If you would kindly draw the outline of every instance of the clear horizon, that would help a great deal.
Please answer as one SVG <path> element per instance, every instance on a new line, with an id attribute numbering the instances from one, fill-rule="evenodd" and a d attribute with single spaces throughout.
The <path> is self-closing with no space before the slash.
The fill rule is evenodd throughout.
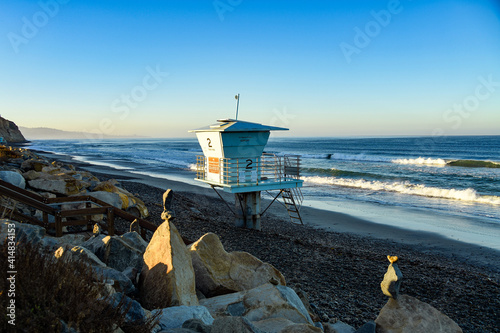
<path id="1" fill-rule="evenodd" d="M 24 127 L 47 127 L 61 130 L 121 136 L 176 137 L 192 137 L 187 131 L 210 124 L 221 118 L 233 118 L 236 110 L 235 94 L 240 94 L 239 119 L 290 128 L 285 136 L 312 137 L 444 136 L 463 135 L 500 135 L 500 4 L 494 0 L 428 1 L 272 1 L 217 0 L 213 1 L 137 1 L 113 2 L 54 0 L 28 1 L 1 2 L 0 39 L 0 70 L 3 75 L 0 85 L 0 108 L 2 116 Z"/>

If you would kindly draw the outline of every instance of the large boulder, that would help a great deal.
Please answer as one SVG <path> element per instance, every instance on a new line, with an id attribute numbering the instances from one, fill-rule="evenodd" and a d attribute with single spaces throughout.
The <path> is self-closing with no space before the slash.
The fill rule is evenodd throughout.
<path id="1" fill-rule="evenodd" d="M 84 247 L 65 244 L 59 248 L 54 252 L 54 256 L 59 259 L 67 261 L 80 262 L 87 265 L 93 269 L 95 278 L 96 280 L 103 281 L 113 286 L 115 290 L 130 294 L 136 290 L 131 280 L 121 272 L 106 266 L 96 255 L 86 248 Z"/>
<path id="2" fill-rule="evenodd" d="M 251 323 L 260 330 L 267 333 L 322 333 L 323 331 L 319 328 L 309 324 L 298 324 L 284 318 L 271 318 L 263 320 L 254 322 Z"/>
<path id="3" fill-rule="evenodd" d="M 29 186 L 35 189 L 52 193 L 66 195 L 78 195 L 85 194 L 88 188 L 97 183 L 98 179 L 90 173 L 86 171 L 76 171 L 62 167 L 55 166 L 51 164 L 48 165 L 39 163 L 47 163 L 34 161 L 30 163 L 23 162 L 25 172 L 24 172 L 23 176 L 28 182 Z"/>
<path id="4" fill-rule="evenodd" d="M 207 233 L 194 243 L 189 246 L 190 251 L 196 278 L 196 286 L 205 296 L 210 297 L 251 289 L 270 282 L 274 284 L 286 285 L 285 279 L 281 273 L 273 266 L 267 263 L 261 261 L 247 252 L 226 252 L 218 236 L 212 233 Z"/>
<path id="5" fill-rule="evenodd" d="M 87 195 L 97 199 L 105 202 L 110 205 L 120 209 L 122 208 L 122 200 L 120 196 L 116 193 L 114 193 L 103 191 L 94 191 L 96 192 L 91 192 L 87 193 Z"/>
<path id="6" fill-rule="evenodd" d="M 146 312 L 142 307 L 139 302 L 132 299 L 120 292 L 111 294 L 109 302 L 112 307 L 117 308 L 121 304 L 123 304 L 123 309 L 127 310 L 126 311 L 124 318 L 125 319 L 123 325 L 124 327 L 128 326 L 144 324 L 147 320 L 147 316 Z"/>
<path id="7" fill-rule="evenodd" d="M 211 328 L 210 333 L 230 333 L 234 332 L 243 333 L 265 333 L 253 325 L 250 321 L 243 317 L 235 317 L 227 316 L 223 317 L 216 318 Z"/>
<path id="8" fill-rule="evenodd" d="M 171 222 L 166 221 L 157 228 L 144 254 L 144 265 L 141 273 L 139 286 L 142 302 L 145 307 L 149 309 L 183 305 L 191 306 L 198 305 L 198 300 L 196 296 L 195 279 L 191 260 L 191 256 L 175 226 Z"/>
<path id="9" fill-rule="evenodd" d="M 92 251 L 101 260 L 108 266 L 123 272 L 125 270 L 129 267 L 136 268 L 139 272 L 142 268 L 143 262 L 142 256 L 144 251 L 139 249 L 137 249 L 130 245 L 130 242 L 126 241 L 122 238 L 124 236 L 110 236 L 98 235 L 91 238 L 81 245 Z"/>
<path id="10" fill-rule="evenodd" d="M 143 253 L 144 253 L 148 245 L 148 244 L 137 232 L 133 231 L 131 232 L 127 232 L 120 236 L 121 239 L 132 247 L 137 249 Z"/>
<path id="11" fill-rule="evenodd" d="M 197 319 L 201 320 L 204 324 L 208 325 L 212 325 L 214 319 L 206 308 L 202 306 L 175 306 L 167 308 L 154 310 L 150 314 L 155 315 L 159 312 L 161 312 L 158 323 L 162 330 L 165 330 L 175 328 L 179 328 L 183 327 L 183 323 L 191 319 Z"/>
<path id="12" fill-rule="evenodd" d="M 40 226 L 23 223 L 18 222 L 6 219 L 2 219 L 0 225 L 0 245 L 10 236 L 15 235 L 15 241 L 22 243 L 30 243 L 34 244 L 38 243 L 42 240 L 45 235 L 46 230 Z"/>
<path id="13" fill-rule="evenodd" d="M 134 293 L 136 289 L 131 280 L 121 272 L 109 267 L 105 267 L 93 266 L 94 272 L 98 280 L 104 280 L 105 283 L 112 285 L 115 290 L 120 292 L 120 291 L 128 295 Z"/>
<path id="14" fill-rule="evenodd" d="M 77 262 L 81 262 L 86 264 L 90 266 L 102 267 L 106 267 L 106 264 L 101 261 L 96 255 L 89 250 L 84 247 L 78 246 L 74 246 L 66 244 L 57 249 L 54 253 L 54 255 L 57 259 L 61 259 L 65 261 Z"/>
<path id="15" fill-rule="evenodd" d="M 110 180 L 101 182 L 94 187 L 92 191 L 103 191 L 118 194 L 122 202 L 122 206 L 121 209 L 125 210 L 129 210 L 133 208 L 137 209 L 140 214 L 140 217 L 148 217 L 149 213 L 143 201 L 136 197 L 126 190 L 117 186 L 116 185 L 116 180 L 112 179 Z"/>
<path id="16" fill-rule="evenodd" d="M 323 333 L 323 330 L 319 328 L 309 324 L 293 324 L 283 328 L 279 333 Z"/>
<path id="17" fill-rule="evenodd" d="M 72 178 L 61 178 L 54 175 L 54 178 L 48 177 L 47 178 L 43 177 L 28 181 L 29 186 L 35 189 L 52 193 L 66 195 L 68 196 L 82 193 L 89 185 L 88 183 Z"/>
<path id="18" fill-rule="evenodd" d="M 56 250 L 64 245 L 79 246 L 86 241 L 86 236 L 82 234 L 66 234 L 60 237 L 55 237 L 47 235 L 41 240 L 40 245 L 44 247 L 46 252 L 50 252 L 54 253 Z"/>
<path id="19" fill-rule="evenodd" d="M 305 307 L 295 292 L 290 288 L 280 285 L 275 285 L 268 283 L 253 289 L 200 300 L 200 304 L 207 307 L 213 317 L 230 316 L 241 316 L 246 318 L 251 321 L 259 321 L 271 318 L 284 318 L 289 320 L 294 323 L 314 325 Z"/>
<path id="20" fill-rule="evenodd" d="M 182 324 L 182 328 L 191 330 L 198 333 L 211 333 L 211 325 L 207 324 L 200 319 L 189 319 Z M 212 317 L 212 321 L 213 323 L 213 319 Z"/>
<path id="21" fill-rule="evenodd" d="M 451 319 L 427 303 L 422 302 L 415 298 L 407 295 L 400 295 L 398 299 L 390 298 L 386 305 L 383 307 L 376 320 L 377 332 L 384 333 L 427 333 L 431 332 L 436 333 L 459 333 L 463 330 Z"/>
<path id="22" fill-rule="evenodd" d="M 50 165 L 51 164 L 47 161 L 43 159 L 39 158 L 31 158 L 23 161 L 21 165 L 21 170 L 25 172 L 31 171 L 40 172 L 42 171 L 43 167 Z"/>
<path id="23" fill-rule="evenodd" d="M 337 321 L 335 324 L 325 323 L 325 332 L 334 333 L 354 333 L 357 331 L 353 327 L 341 321 Z"/>
<path id="24" fill-rule="evenodd" d="M 26 183 L 24 178 L 20 173 L 13 171 L 0 171 L 0 179 L 15 186 L 19 187 L 23 189 L 26 187 Z"/>

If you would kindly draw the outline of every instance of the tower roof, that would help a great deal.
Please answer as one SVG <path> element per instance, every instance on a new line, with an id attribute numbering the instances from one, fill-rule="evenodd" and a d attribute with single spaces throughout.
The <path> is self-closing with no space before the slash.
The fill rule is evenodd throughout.
<path id="1" fill-rule="evenodd" d="M 288 128 L 264 125 L 262 124 L 244 121 L 231 119 L 222 119 L 217 121 L 217 123 L 201 128 L 188 131 L 191 132 L 262 132 L 274 130 L 288 130 Z"/>

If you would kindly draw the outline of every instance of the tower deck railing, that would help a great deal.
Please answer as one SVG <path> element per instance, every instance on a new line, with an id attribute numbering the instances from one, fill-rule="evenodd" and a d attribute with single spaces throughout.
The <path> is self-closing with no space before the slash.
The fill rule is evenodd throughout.
<path id="1" fill-rule="evenodd" d="M 273 154 L 266 153 L 256 158 L 220 158 L 206 157 L 202 155 L 197 156 L 196 173 L 196 179 L 222 185 L 257 185 L 274 183 L 281 183 L 295 181 L 300 178 L 300 171 L 301 157 L 297 155 L 290 155 L 280 156 Z"/>

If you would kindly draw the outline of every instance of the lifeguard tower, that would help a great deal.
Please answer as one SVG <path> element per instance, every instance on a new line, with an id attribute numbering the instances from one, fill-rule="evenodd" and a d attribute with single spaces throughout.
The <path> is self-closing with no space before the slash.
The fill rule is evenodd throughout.
<path id="1" fill-rule="evenodd" d="M 273 154 L 262 153 L 272 130 L 289 130 L 286 128 L 270 126 L 249 122 L 231 119 L 223 119 L 207 127 L 189 131 L 196 134 L 204 155 L 197 156 L 197 175 L 195 179 L 208 184 L 216 191 L 215 187 L 221 187 L 225 191 L 235 194 L 236 226 L 260 230 L 260 217 L 265 211 L 261 213 L 261 191 L 280 190 L 271 203 L 281 195 L 286 206 L 292 222 L 303 224 L 299 210 L 303 197 L 300 188 L 303 182 L 300 178 L 300 156 L 294 155 L 277 156 Z"/>

